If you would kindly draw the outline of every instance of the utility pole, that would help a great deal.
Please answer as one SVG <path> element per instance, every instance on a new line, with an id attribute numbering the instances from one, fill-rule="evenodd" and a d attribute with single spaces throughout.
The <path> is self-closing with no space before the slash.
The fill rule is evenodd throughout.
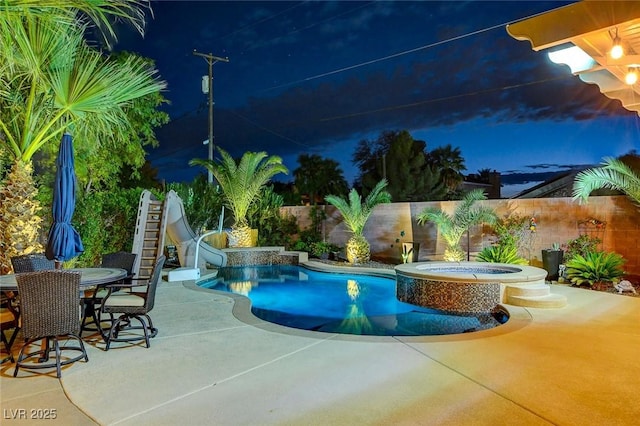
<path id="1" fill-rule="evenodd" d="M 209 147 L 208 158 L 211 162 L 213 159 L 214 151 L 215 145 L 214 147 L 213 116 L 213 66 L 217 61 L 228 62 L 230 60 L 226 57 L 224 58 L 212 55 L 211 53 L 207 54 L 199 53 L 194 48 L 193 54 L 204 58 L 208 63 L 208 79 L 206 88 L 207 92 L 204 92 L 205 88 L 203 84 L 203 92 L 208 94 L 208 100 L 209 114 L 208 118 L 209 124 L 209 128 L 208 143 Z M 208 169 L 208 183 L 213 183 L 213 177 L 212 172 Z"/>

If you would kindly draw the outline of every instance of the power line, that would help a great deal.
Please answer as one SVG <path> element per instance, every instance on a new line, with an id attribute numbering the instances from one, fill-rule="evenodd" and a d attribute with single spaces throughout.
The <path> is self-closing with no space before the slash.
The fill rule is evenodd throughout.
<path id="1" fill-rule="evenodd" d="M 536 14 L 495 25 L 468 33 L 456 36 L 450 38 L 414 48 L 378 58 L 326 72 L 291 82 L 263 89 L 257 92 L 261 93 L 314 80 L 331 75 L 337 74 L 365 66 L 395 58 L 445 44 L 463 39 L 499 28 L 504 27 L 508 25 L 522 20 L 531 18 L 549 12 L 545 11 Z"/>

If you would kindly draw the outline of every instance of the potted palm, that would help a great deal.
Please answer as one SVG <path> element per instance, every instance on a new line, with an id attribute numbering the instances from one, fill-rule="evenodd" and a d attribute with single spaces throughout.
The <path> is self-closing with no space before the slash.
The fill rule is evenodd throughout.
<path id="1" fill-rule="evenodd" d="M 279 173 L 288 173 L 288 169 L 282 163 L 282 159 L 278 156 L 268 156 L 266 152 L 245 152 L 238 163 L 223 149 L 217 147 L 221 160 L 196 159 L 190 160 L 190 165 L 201 165 L 211 172 L 222 189 L 224 196 L 224 204 L 233 212 L 234 222 L 229 233 L 229 247 L 252 247 L 252 231 L 248 223 L 247 213 L 252 203 L 258 200 L 261 194 L 261 190 L 273 176 Z"/>
<path id="2" fill-rule="evenodd" d="M 370 244 L 363 235 L 364 227 L 374 208 L 378 204 L 391 202 L 391 195 L 385 189 L 387 182 L 384 178 L 376 185 L 363 202 L 360 195 L 354 187 L 350 192 L 348 201 L 341 197 L 333 195 L 329 195 L 325 197 L 326 201 L 336 207 L 343 217 L 346 225 L 352 234 L 345 247 L 347 259 L 352 264 L 364 263 L 370 261 Z"/>
<path id="3" fill-rule="evenodd" d="M 487 200 L 483 191 L 479 189 L 475 189 L 466 194 L 456 208 L 452 216 L 436 208 L 427 208 L 417 215 L 418 224 L 423 225 L 428 222 L 434 222 L 445 241 L 446 245 L 444 256 L 444 261 L 463 261 L 465 258 L 465 254 L 460 246 L 460 240 L 464 233 L 468 231 L 471 226 L 483 223 L 487 223 L 493 225 L 497 219 L 497 215 L 491 207 L 475 206 L 476 201 Z"/>

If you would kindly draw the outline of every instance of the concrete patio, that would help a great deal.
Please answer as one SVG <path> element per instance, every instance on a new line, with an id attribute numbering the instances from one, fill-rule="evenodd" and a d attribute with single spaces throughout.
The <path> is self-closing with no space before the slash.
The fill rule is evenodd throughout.
<path id="1" fill-rule="evenodd" d="M 548 310 L 505 305 L 512 315 L 508 323 L 494 329 L 461 335 L 413 337 L 365 337 L 318 333 L 295 330 L 266 323 L 250 315 L 246 299 L 198 288 L 191 282 L 161 282 L 152 316 L 159 333 L 149 348 L 117 346 L 106 352 L 97 338 L 88 344 L 89 363 L 79 362 L 65 368 L 59 381 L 53 373 L 23 370 L 13 379 L 13 364 L 4 362 L 0 369 L 2 424 L 121 425 L 348 425 L 357 424 L 488 425 L 633 425 L 640 419 L 640 299 L 556 285 L 552 292 L 565 295 L 570 303 L 565 308 Z M 55 419 L 46 421 L 33 418 L 32 414 L 42 414 L 55 409 Z"/>

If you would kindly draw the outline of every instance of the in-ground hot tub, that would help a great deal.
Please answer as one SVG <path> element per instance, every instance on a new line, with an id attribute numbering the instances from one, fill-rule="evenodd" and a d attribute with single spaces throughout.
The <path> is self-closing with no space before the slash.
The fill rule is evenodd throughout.
<path id="1" fill-rule="evenodd" d="M 505 285 L 523 285 L 544 283 L 547 271 L 543 269 L 530 266 L 499 263 L 475 262 L 420 262 L 403 264 L 395 267 L 397 284 L 396 291 L 397 297 L 400 301 L 449 312 L 462 313 L 482 313 L 493 312 L 501 302 Z"/>

